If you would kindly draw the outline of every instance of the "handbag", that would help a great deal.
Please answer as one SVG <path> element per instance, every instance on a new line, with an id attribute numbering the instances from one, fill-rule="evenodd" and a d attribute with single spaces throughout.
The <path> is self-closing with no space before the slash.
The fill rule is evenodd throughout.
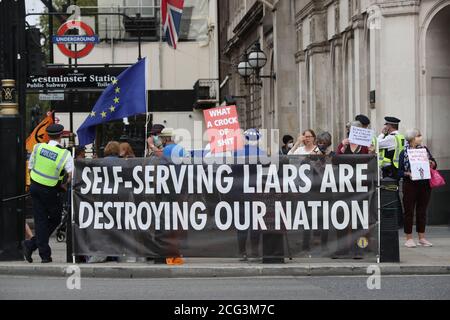
<path id="1" fill-rule="evenodd" d="M 444 179 L 440 173 L 437 170 L 430 168 L 431 177 L 430 182 L 430 187 L 432 188 L 436 188 L 444 186 L 446 183 Z"/>

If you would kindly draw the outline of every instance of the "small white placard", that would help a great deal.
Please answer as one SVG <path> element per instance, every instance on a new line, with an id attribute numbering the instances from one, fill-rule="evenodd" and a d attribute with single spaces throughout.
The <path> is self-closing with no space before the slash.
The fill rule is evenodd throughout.
<path id="1" fill-rule="evenodd" d="M 431 178 L 430 167 L 427 151 L 424 147 L 420 149 L 408 149 L 408 156 L 410 164 L 411 170 L 411 179 L 415 181 L 420 180 L 425 180 Z"/>
<path id="2" fill-rule="evenodd" d="M 372 145 L 372 141 L 374 133 L 374 131 L 370 129 L 356 127 L 352 126 L 350 130 L 349 142 L 353 144 L 369 147 Z"/>

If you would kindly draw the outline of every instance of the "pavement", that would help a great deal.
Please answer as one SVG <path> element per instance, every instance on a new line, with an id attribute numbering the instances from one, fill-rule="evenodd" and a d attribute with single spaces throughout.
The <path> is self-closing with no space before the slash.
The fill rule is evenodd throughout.
<path id="1" fill-rule="evenodd" d="M 215 278 L 238 277 L 281 277 L 304 276 L 359 276 L 368 274 L 368 267 L 377 263 L 358 260 L 347 259 L 333 260 L 329 258 L 294 258 L 293 260 L 285 259 L 286 263 L 282 264 L 263 264 L 259 262 L 241 262 L 236 259 L 208 258 L 185 258 L 185 263 L 179 266 L 157 265 L 150 262 L 123 263 L 113 262 L 94 264 L 78 264 L 82 277 L 95 278 L 120 278 L 124 279 L 139 278 Z M 399 236 L 400 252 L 400 263 L 381 263 L 377 264 L 382 275 L 450 275 L 450 226 L 432 226 L 427 228 L 427 237 L 434 245 L 429 248 L 419 247 L 411 249 L 403 247 L 404 239 L 401 231 Z M 52 237 L 53 263 L 47 264 L 41 264 L 37 252 L 33 255 L 35 262 L 31 264 L 25 261 L 7 262 L 0 262 L 0 276 L 30 276 L 63 277 L 74 272 L 67 267 L 73 265 L 65 262 L 66 256 L 65 243 L 59 243 Z"/>

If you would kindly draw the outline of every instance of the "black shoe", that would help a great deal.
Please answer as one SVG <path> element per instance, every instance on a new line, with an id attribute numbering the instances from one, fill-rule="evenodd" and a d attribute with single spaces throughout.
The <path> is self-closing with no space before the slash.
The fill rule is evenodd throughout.
<path id="1" fill-rule="evenodd" d="M 51 263 L 52 262 L 52 258 L 48 258 L 46 259 L 42 259 L 41 263 Z"/>
<path id="2" fill-rule="evenodd" d="M 32 250 L 27 247 L 24 239 L 24 241 L 21 242 L 23 252 L 25 260 L 30 263 L 33 263 L 32 254 Z"/>

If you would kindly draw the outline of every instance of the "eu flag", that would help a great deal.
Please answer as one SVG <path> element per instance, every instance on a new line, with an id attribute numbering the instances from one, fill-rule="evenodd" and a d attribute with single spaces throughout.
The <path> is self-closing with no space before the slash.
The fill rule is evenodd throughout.
<path id="1" fill-rule="evenodd" d="M 77 131 L 80 146 L 84 146 L 92 143 L 95 138 L 95 130 L 97 125 L 111 121 L 125 118 L 137 114 L 146 113 L 147 108 L 146 89 L 146 59 L 144 58 L 122 72 L 103 92 L 90 114 Z"/>

